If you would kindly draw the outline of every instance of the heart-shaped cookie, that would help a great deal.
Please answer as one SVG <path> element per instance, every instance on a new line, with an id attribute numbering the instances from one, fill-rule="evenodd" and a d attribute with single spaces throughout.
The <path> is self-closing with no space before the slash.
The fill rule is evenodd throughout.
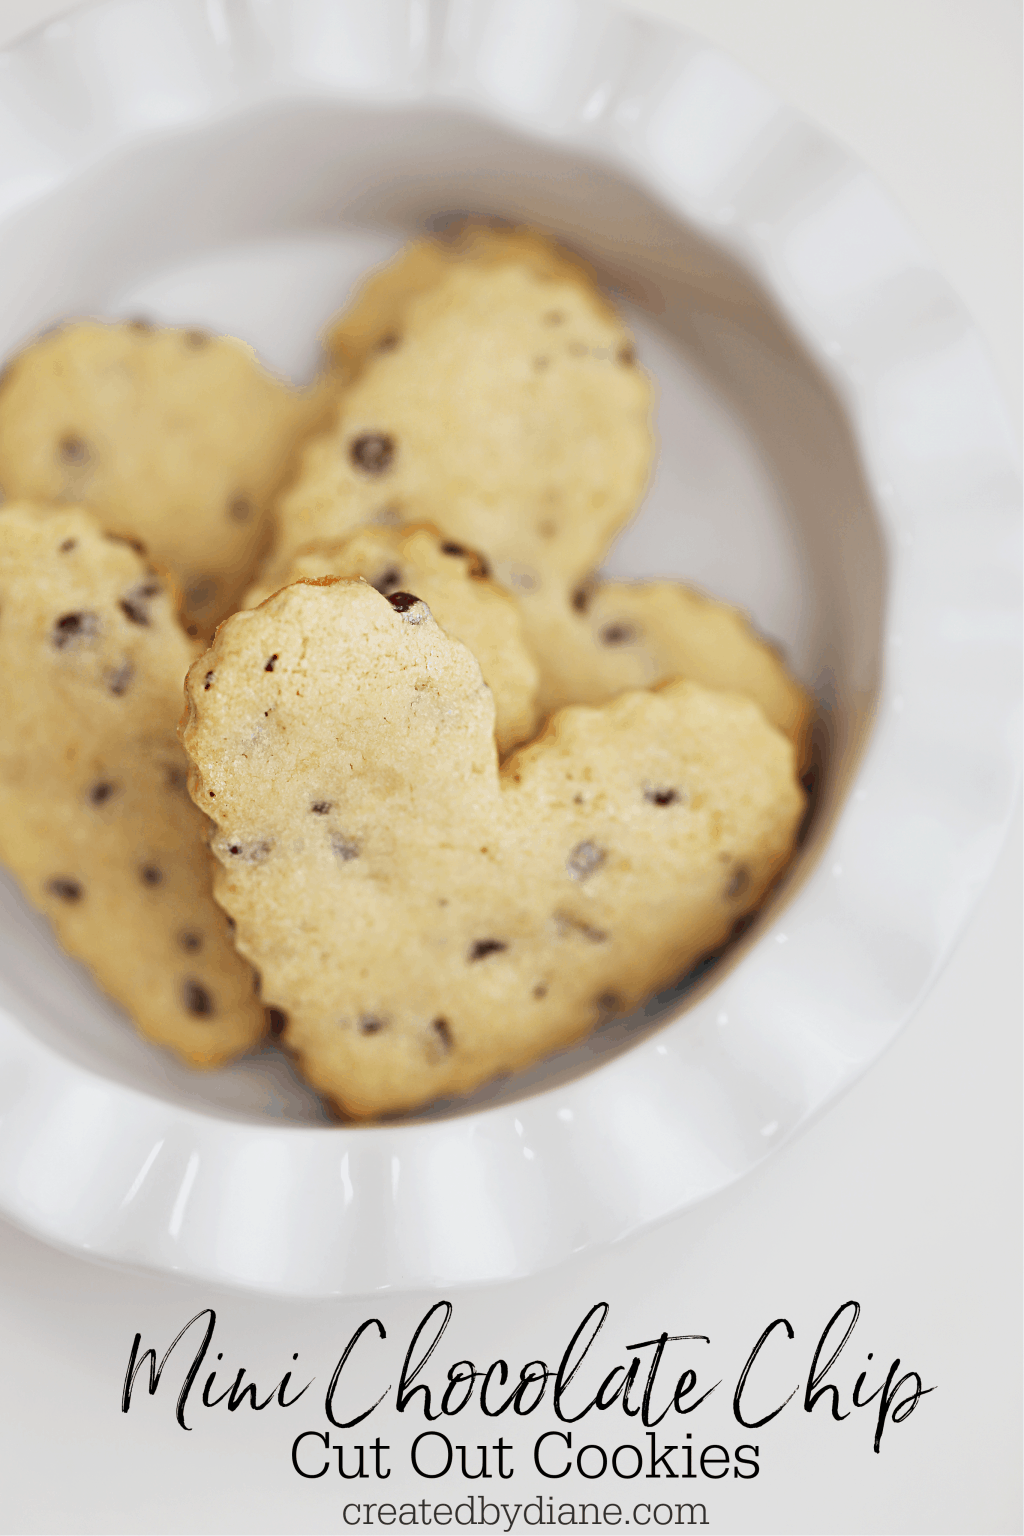
<path id="1" fill-rule="evenodd" d="M 189 632 L 206 635 L 238 602 L 269 542 L 269 503 L 289 466 L 300 436 L 317 424 L 327 399 L 320 389 L 296 391 L 264 370 L 249 347 L 231 338 L 137 322 L 118 324 L 79 320 L 42 336 L 7 365 L 0 388 L 0 484 L 8 497 L 81 504 L 96 512 L 103 527 L 143 541 L 151 558 L 170 571 L 181 590 Z"/>
<path id="2" fill-rule="evenodd" d="M 515 599 L 489 579 L 486 564 L 479 556 L 428 527 L 413 525 L 391 528 L 368 525 L 340 540 L 319 541 L 299 552 L 275 584 L 258 583 L 246 596 L 245 607 L 256 606 L 281 587 L 301 579 L 315 579 L 325 576 L 360 577 L 384 595 L 404 589 L 422 598 L 446 632 L 467 646 L 478 661 L 495 700 L 497 749 L 503 755 L 534 734 L 538 723 L 537 705 L 538 669 L 524 641 L 520 612 Z"/>
<path id="3" fill-rule="evenodd" d="M 550 581 L 574 582 L 600 562 L 615 534 L 636 513 L 652 457 L 650 382 L 636 364 L 631 337 L 584 269 L 533 235 L 485 233 L 455 253 L 414 246 L 373 280 L 370 297 L 357 302 L 355 320 L 341 319 L 334 338 L 350 326 L 349 353 L 359 361 L 356 380 L 341 393 L 336 423 L 307 446 L 297 480 L 277 504 L 277 544 L 266 575 L 276 582 L 296 550 L 315 539 L 340 537 L 364 522 L 429 521 L 451 538 L 486 554 L 497 580 L 512 591 L 537 590 Z"/>
<path id="4" fill-rule="evenodd" d="M 13 870 L 29 899 L 48 915 L 64 948 L 87 965 L 102 988 L 127 1010 L 143 1033 L 198 1066 L 212 1066 L 253 1046 L 265 1032 L 264 1010 L 255 993 L 251 969 L 234 950 L 227 921 L 214 902 L 204 823 L 185 791 L 186 762 L 176 735 L 183 675 L 199 648 L 182 633 L 167 584 L 131 546 L 103 533 L 92 516 L 81 509 L 45 510 L 17 503 L 0 511 L 0 859 Z"/>
<path id="5" fill-rule="evenodd" d="M 738 920 L 759 903 L 791 854 L 805 801 L 795 778 L 793 747 L 749 700 L 683 683 L 556 715 L 540 738 L 497 768 L 492 697 L 470 652 L 440 629 L 423 603 L 404 593 L 383 597 L 362 581 L 299 582 L 223 624 L 209 652 L 189 671 L 183 741 L 192 762 L 190 792 L 216 825 L 210 844 L 220 865 L 215 894 L 236 923 L 236 943 L 261 972 L 265 998 L 287 1013 L 286 1038 L 312 1082 L 354 1116 L 380 1115 L 463 1091 L 577 1038 L 610 1014 L 628 1009 L 724 943 Z"/>
<path id="6" fill-rule="evenodd" d="M 594 580 L 565 595 L 550 591 L 537 600 L 525 599 L 520 602 L 524 633 L 539 665 L 539 707 L 544 716 L 571 703 L 599 704 L 629 689 L 652 687 L 675 678 L 687 678 L 709 688 L 746 694 L 757 703 L 769 721 L 794 741 L 799 761 L 804 759 L 812 714 L 811 698 L 789 673 L 777 649 L 755 632 L 743 612 L 675 581 L 626 582 Z"/>

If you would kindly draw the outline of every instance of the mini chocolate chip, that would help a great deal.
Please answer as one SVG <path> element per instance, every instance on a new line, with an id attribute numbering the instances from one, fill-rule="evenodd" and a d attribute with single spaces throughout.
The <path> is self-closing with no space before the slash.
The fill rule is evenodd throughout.
<path id="1" fill-rule="evenodd" d="M 233 856 L 242 858 L 245 862 L 259 863 L 263 862 L 271 850 L 271 843 L 266 840 L 262 840 L 251 844 L 245 844 L 234 842 L 228 845 L 227 852 Z"/>
<path id="2" fill-rule="evenodd" d="M 386 1026 L 386 1021 L 377 1017 L 364 1015 L 360 1018 L 358 1027 L 360 1032 L 365 1035 L 370 1035 L 375 1034 L 383 1030 Z"/>
<path id="3" fill-rule="evenodd" d="M 210 335 L 207 331 L 197 328 L 192 328 L 183 333 L 183 341 L 186 346 L 196 349 L 206 346 L 210 339 Z"/>
<path id="4" fill-rule="evenodd" d="M 237 522 L 244 522 L 248 521 L 254 510 L 252 501 L 246 496 L 238 495 L 231 500 L 228 508 L 230 517 Z"/>
<path id="5" fill-rule="evenodd" d="M 422 622 L 428 611 L 420 598 L 413 594 L 403 591 L 397 591 L 386 595 L 389 602 L 396 612 L 407 618 L 408 622 L 417 623 Z"/>
<path id="6" fill-rule="evenodd" d="M 636 355 L 635 348 L 628 344 L 621 347 L 617 354 L 617 361 L 624 366 L 634 366 L 636 362 Z"/>
<path id="7" fill-rule="evenodd" d="M 146 627 L 150 625 L 149 605 L 152 599 L 160 593 L 161 589 L 159 582 L 147 580 L 133 588 L 119 600 L 119 606 L 128 621 L 136 625 Z"/>
<path id="8" fill-rule="evenodd" d="M 636 632 L 633 626 L 622 623 L 613 623 L 605 626 L 600 630 L 599 637 L 603 644 L 616 645 L 627 643 L 635 638 Z"/>
<path id="9" fill-rule="evenodd" d="M 736 900 L 746 892 L 750 884 L 749 872 L 746 867 L 740 866 L 733 873 L 725 892 L 727 899 Z"/>
<path id="10" fill-rule="evenodd" d="M 204 685 L 204 691 L 209 691 L 213 682 L 215 674 L 214 670 L 210 670 L 205 674 Z"/>
<path id="11" fill-rule="evenodd" d="M 109 691 L 114 695 L 120 697 L 126 692 L 132 680 L 134 673 L 134 669 L 131 663 L 126 660 L 116 667 L 108 670 L 105 674 L 105 680 Z"/>
<path id="12" fill-rule="evenodd" d="M 547 995 L 548 989 L 546 983 L 537 983 L 532 990 L 532 994 L 535 999 L 542 999 Z"/>
<path id="13" fill-rule="evenodd" d="M 90 638 L 98 632 L 99 622 L 95 613 L 66 613 L 56 620 L 52 633 L 52 642 L 56 648 L 61 649 L 71 643 Z"/>
<path id="14" fill-rule="evenodd" d="M 396 332 L 388 332 L 379 338 L 374 349 L 379 353 L 387 352 L 396 349 L 400 343 L 401 338 Z"/>
<path id="15" fill-rule="evenodd" d="M 477 553 L 471 552 L 468 557 L 469 561 L 467 572 L 470 578 L 475 580 L 486 579 L 490 576 L 490 567 L 485 558 Z"/>
<path id="16" fill-rule="evenodd" d="M 572 878 L 581 882 L 587 880 L 602 866 L 606 859 L 606 852 L 590 841 L 582 841 L 571 850 L 566 861 L 566 868 Z"/>
<path id="17" fill-rule="evenodd" d="M 334 833 L 331 837 L 331 847 L 333 854 L 343 862 L 348 862 L 355 859 L 359 856 L 360 848 L 358 842 L 339 833 Z"/>
<path id="18" fill-rule="evenodd" d="M 595 1000 L 595 1007 L 601 1020 L 606 1020 L 614 1016 L 622 1010 L 622 999 L 614 990 L 608 990 L 601 993 Z"/>
<path id="19" fill-rule="evenodd" d="M 268 1007 L 265 1011 L 270 1035 L 275 1038 L 279 1038 L 283 1034 L 287 1024 L 287 1014 L 276 1007 Z"/>
<path id="20" fill-rule="evenodd" d="M 163 879 L 163 874 L 159 867 L 152 864 L 148 864 L 140 867 L 139 873 L 142 881 L 145 885 L 152 887 L 156 886 L 162 883 Z"/>
<path id="21" fill-rule="evenodd" d="M 506 951 L 509 947 L 506 942 L 493 939 L 482 939 L 474 942 L 471 946 L 467 957 L 469 962 L 477 961 L 491 954 Z"/>
<path id="22" fill-rule="evenodd" d="M 117 786 L 111 781 L 102 780 L 95 783 L 89 791 L 89 801 L 96 806 L 102 805 L 115 794 Z"/>
<path id="23" fill-rule="evenodd" d="M 644 792 L 644 799 L 650 803 L 660 806 L 672 805 L 680 800 L 680 793 L 675 788 L 646 788 Z"/>
<path id="24" fill-rule="evenodd" d="M 198 1017 L 210 1016 L 213 1012 L 213 1000 L 208 990 L 198 982 L 190 978 L 183 982 L 182 993 L 185 1007 L 192 1014 Z"/>
<path id="25" fill-rule="evenodd" d="M 572 606 L 576 612 L 583 613 L 588 610 L 593 594 L 593 586 L 588 584 L 582 584 L 574 590 L 571 600 Z"/>
<path id="26" fill-rule="evenodd" d="M 51 894 L 68 903 L 78 902 L 84 894 L 83 888 L 79 881 L 69 877 L 55 877 L 48 881 L 46 888 Z"/>
<path id="27" fill-rule="evenodd" d="M 585 802 L 585 796 L 581 793 L 576 793 L 573 797 L 573 802 L 578 805 L 583 805 Z"/>
<path id="28" fill-rule="evenodd" d="M 217 583 L 214 579 L 206 577 L 194 583 L 185 593 L 186 604 L 191 609 L 203 608 L 213 601 L 217 592 Z"/>
<path id="29" fill-rule="evenodd" d="M 551 310 L 544 313 L 543 320 L 546 325 L 553 326 L 563 323 L 566 318 L 564 312 L 557 310 Z"/>
<path id="30" fill-rule="evenodd" d="M 752 912 L 748 912 L 736 920 L 733 924 L 729 934 L 730 941 L 737 939 L 743 935 L 752 925 L 755 919 L 756 914 Z"/>
<path id="31" fill-rule="evenodd" d="M 350 456 L 354 464 L 368 474 L 377 475 L 385 473 L 391 466 L 395 453 L 394 439 L 390 435 L 379 433 L 366 433 L 355 439 L 350 446 Z"/>
<path id="32" fill-rule="evenodd" d="M 392 590 L 399 586 L 401 581 L 401 573 L 397 567 L 390 566 L 371 584 L 381 595 L 386 595 Z"/>
<path id="33" fill-rule="evenodd" d="M 132 331 L 139 333 L 151 333 L 154 328 L 153 323 L 142 317 L 137 317 L 127 320 L 127 328 Z"/>
<path id="34" fill-rule="evenodd" d="M 586 939 L 590 942 L 597 944 L 606 942 L 608 938 L 608 933 L 593 926 L 569 913 L 557 912 L 553 915 L 556 933 L 559 938 L 576 935 Z"/>
<path id="35" fill-rule="evenodd" d="M 452 1047 L 452 1039 L 450 1027 L 444 1018 L 438 1017 L 432 1021 L 430 1027 L 443 1051 L 448 1052 Z"/>
<path id="36" fill-rule="evenodd" d="M 203 946 L 203 935 L 195 930 L 183 930 L 178 937 L 179 946 L 186 952 L 191 953 L 198 952 Z"/>
<path id="37" fill-rule="evenodd" d="M 440 546 L 441 552 L 447 555 L 455 557 L 462 557 L 466 555 L 467 551 L 465 547 L 458 543 L 453 541 L 445 541 Z"/>
<path id="38" fill-rule="evenodd" d="M 194 623 L 190 623 L 185 626 L 187 634 L 191 637 L 197 636 L 199 632 L 199 627 Z"/>
<path id="39" fill-rule="evenodd" d="M 74 538 L 67 538 L 59 545 L 59 552 L 64 553 L 69 552 L 77 547 L 77 540 Z"/>
<path id="40" fill-rule="evenodd" d="M 318 815 L 323 815 L 328 814 L 333 807 L 333 802 L 324 800 L 313 803 L 310 808 L 311 812 Z"/>
<path id="41" fill-rule="evenodd" d="M 76 466 L 84 465 L 89 459 L 89 448 L 85 441 L 80 437 L 74 434 L 66 434 L 58 442 L 58 457 L 66 464 Z"/>
<path id="42" fill-rule="evenodd" d="M 265 672 L 272 673 L 275 669 L 275 664 L 279 657 L 279 653 L 274 653 L 267 661 L 264 668 Z"/>

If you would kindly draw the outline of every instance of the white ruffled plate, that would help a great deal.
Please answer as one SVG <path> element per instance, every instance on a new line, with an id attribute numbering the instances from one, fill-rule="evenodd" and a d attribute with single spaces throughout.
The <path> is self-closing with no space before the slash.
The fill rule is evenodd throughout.
<path id="1" fill-rule="evenodd" d="M 660 465 L 647 504 L 608 562 L 615 574 L 682 576 L 748 608 L 819 697 L 825 762 L 811 832 L 789 884 L 724 963 L 578 1048 L 458 1105 L 376 1128 L 333 1126 L 275 1049 L 211 1076 L 193 1076 L 138 1038 L 7 884 L 0 891 L 0 1212 L 50 1241 L 104 1258 L 282 1294 L 317 1296 L 497 1280 L 530 1273 L 674 1212 L 737 1179 L 838 1095 L 880 1054 L 936 976 L 994 862 L 1017 780 L 1019 480 L 998 393 L 976 333 L 883 192 L 847 155 L 717 52 L 676 31 L 585 0 L 112 0 L 53 24 L 0 57 L 0 347 L 7 353 L 51 321 L 82 312 L 209 324 L 250 339 L 270 362 L 298 377 L 315 365 L 317 332 L 357 276 L 415 231 L 466 211 L 540 224 L 588 255 L 631 313 L 642 359 L 659 380 Z"/>

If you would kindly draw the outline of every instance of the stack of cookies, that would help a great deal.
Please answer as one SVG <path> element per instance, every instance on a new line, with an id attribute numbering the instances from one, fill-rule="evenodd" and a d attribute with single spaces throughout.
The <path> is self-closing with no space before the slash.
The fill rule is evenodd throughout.
<path id="1" fill-rule="evenodd" d="M 738 612 L 678 585 L 605 583 L 592 574 L 638 506 L 652 463 L 651 390 L 621 322 L 582 264 L 532 233 L 468 226 L 446 242 L 417 242 L 370 279 L 329 333 L 332 367 L 313 391 L 296 392 L 268 376 L 238 342 L 146 326 L 72 324 L 42 339 L 13 363 L 0 389 L 0 636 L 5 698 L 0 729 L 0 854 L 73 952 L 149 1037 L 210 1065 L 255 1044 L 270 1018 L 307 1077 L 344 1113 L 365 1118 L 414 1108 L 520 1067 L 629 1009 L 721 947 L 770 890 L 791 856 L 806 803 L 798 778 L 810 719 L 808 697 Z M 186 709 L 179 746 L 174 733 L 186 671 Z"/>

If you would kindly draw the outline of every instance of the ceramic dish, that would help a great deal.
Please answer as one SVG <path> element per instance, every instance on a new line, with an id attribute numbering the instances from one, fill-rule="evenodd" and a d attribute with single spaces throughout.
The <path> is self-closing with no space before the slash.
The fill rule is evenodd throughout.
<path id="1" fill-rule="evenodd" d="M 50 1241 L 108 1259 L 281 1294 L 320 1296 L 498 1280 L 532 1272 L 676 1211 L 737 1179 L 828 1104 L 880 1054 L 935 977 L 995 859 L 1017 781 L 1017 589 L 1012 555 L 1020 497 L 1011 443 L 991 372 L 967 319 L 879 188 L 849 157 L 721 55 L 690 37 L 600 3 L 569 0 L 117 0 L 78 11 L 0 56 L 0 347 L 6 353 L 53 320 L 84 312 L 208 324 L 250 339 L 270 362 L 298 377 L 314 368 L 319 329 L 359 274 L 413 233 L 458 211 L 500 216 L 542 226 L 587 255 L 627 309 L 659 391 L 660 463 L 646 506 L 608 562 L 615 575 L 679 575 L 747 608 L 818 696 L 823 760 L 811 831 L 787 886 L 723 963 L 583 1045 L 464 1103 L 379 1127 L 334 1126 L 274 1049 L 211 1076 L 193 1076 L 138 1040 L 7 883 L 0 892 L 0 1212 Z"/>

